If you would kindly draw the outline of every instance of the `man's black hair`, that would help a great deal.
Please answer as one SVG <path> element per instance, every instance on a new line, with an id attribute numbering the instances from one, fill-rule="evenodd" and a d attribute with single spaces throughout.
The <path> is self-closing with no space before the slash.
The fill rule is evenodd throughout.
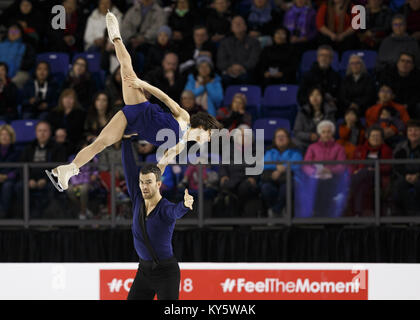
<path id="1" fill-rule="evenodd" d="M 155 174 L 156 179 L 157 183 L 159 181 L 161 181 L 161 171 L 157 166 L 156 164 L 146 164 L 141 168 L 140 173 L 141 174 L 145 175 L 151 173 Z"/>

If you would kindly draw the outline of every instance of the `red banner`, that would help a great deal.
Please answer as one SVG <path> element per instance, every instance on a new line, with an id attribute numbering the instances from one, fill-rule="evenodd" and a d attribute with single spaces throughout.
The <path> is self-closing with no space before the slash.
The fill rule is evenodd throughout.
<path id="1" fill-rule="evenodd" d="M 301 299 L 343 299 L 347 300 L 351 299 L 368 300 L 368 270 L 261 270 L 236 270 L 181 269 L 180 299 L 193 300 L 245 300 L 250 299 L 255 300 L 262 299 L 266 300 Z M 125 299 L 137 270 L 100 270 L 100 299 L 110 300 Z"/>

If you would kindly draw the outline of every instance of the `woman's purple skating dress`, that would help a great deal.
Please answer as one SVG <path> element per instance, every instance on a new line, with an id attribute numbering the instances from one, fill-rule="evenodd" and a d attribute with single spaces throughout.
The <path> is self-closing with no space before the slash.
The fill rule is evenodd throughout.
<path id="1" fill-rule="evenodd" d="M 177 120 L 173 116 L 171 113 L 164 112 L 161 107 L 148 101 L 134 105 L 127 105 L 122 108 L 122 110 L 127 120 L 127 126 L 124 134 L 128 134 L 137 133 L 139 138 L 147 141 L 155 146 L 159 146 L 165 142 L 167 138 L 163 141 L 156 141 L 157 133 L 162 129 L 169 129 L 173 131 L 176 137 L 176 142 L 178 143 L 183 134 Z"/>

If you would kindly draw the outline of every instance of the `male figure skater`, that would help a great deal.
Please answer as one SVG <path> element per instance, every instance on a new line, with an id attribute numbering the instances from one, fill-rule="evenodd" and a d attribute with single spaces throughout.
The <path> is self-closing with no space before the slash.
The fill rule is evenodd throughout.
<path id="1" fill-rule="evenodd" d="M 194 201 L 192 196 L 188 194 L 189 190 L 185 189 L 184 201 L 177 204 L 172 203 L 162 197 L 159 190 L 161 183 L 161 169 L 155 164 L 142 166 L 139 174 L 132 152 L 130 136 L 124 136 L 122 144 L 122 155 L 123 165 L 128 191 L 132 202 L 133 214 L 133 222 L 132 229 L 135 249 L 139 257 L 139 267 L 127 298 L 129 300 L 152 300 L 156 293 L 159 300 L 177 300 L 179 296 L 180 270 L 178 263 L 173 254 L 172 241 L 172 236 L 176 220 L 182 217 L 191 209 Z"/>

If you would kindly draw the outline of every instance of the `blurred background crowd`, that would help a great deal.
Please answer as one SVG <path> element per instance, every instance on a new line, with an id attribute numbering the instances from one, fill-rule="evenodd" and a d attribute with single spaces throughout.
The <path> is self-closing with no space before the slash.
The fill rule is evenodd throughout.
<path id="1" fill-rule="evenodd" d="M 199 188 L 199 176 L 203 181 L 206 215 L 214 217 L 236 217 L 283 216 L 285 211 L 287 161 L 328 161 L 420 158 L 420 50 L 420 0 L 292 0 L 176 0 L 66 0 L 62 1 L 36 0 L 3 1 L 0 24 L 0 218 L 16 218 L 22 215 L 22 169 L 1 167 L 1 162 L 68 162 L 82 148 L 93 141 L 115 112 L 124 106 L 119 68 L 114 49 L 107 37 L 105 15 L 109 9 L 119 20 L 123 39 L 132 57 L 133 65 L 139 77 L 160 88 L 191 114 L 204 110 L 215 117 L 229 130 L 238 129 L 235 134 L 245 135 L 244 129 L 264 129 L 265 165 L 261 176 L 246 176 L 243 166 L 223 166 L 209 165 L 201 167 L 172 165 L 167 168 L 163 177 L 162 194 L 172 200 L 181 200 L 184 186 L 196 194 Z M 129 218 L 130 211 L 121 164 L 120 142 L 101 153 L 72 180 L 68 192 L 59 197 L 47 179 L 42 167 L 29 169 L 29 181 L 31 218 L 109 218 L 110 188 L 116 188 L 118 217 Z M 365 164 L 330 164 L 291 165 L 294 215 L 298 217 L 325 216 L 370 216 L 374 211 L 375 165 Z M 384 215 L 420 215 L 420 163 L 397 164 L 380 164 L 379 172 Z M 139 162 L 156 162 L 155 147 L 143 139 L 132 143 Z M 66 29 L 53 29 L 51 9 L 56 3 L 65 7 Z M 354 4 L 366 7 L 366 29 L 354 30 L 352 24 Z M 115 185 L 111 186 L 110 163 L 116 163 Z M 253 148 L 256 144 L 238 145 L 232 140 L 232 148 Z M 221 155 L 211 155 L 215 160 Z"/>

